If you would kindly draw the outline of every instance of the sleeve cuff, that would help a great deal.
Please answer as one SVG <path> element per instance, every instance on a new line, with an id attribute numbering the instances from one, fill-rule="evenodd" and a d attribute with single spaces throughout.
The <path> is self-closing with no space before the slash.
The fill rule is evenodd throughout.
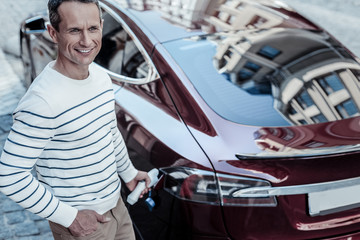
<path id="1" fill-rule="evenodd" d="M 126 171 L 122 172 L 119 174 L 121 178 L 122 178 L 125 183 L 127 183 L 131 181 L 131 180 L 135 178 L 138 173 L 138 170 L 134 168 L 132 164 L 131 163 L 131 167 L 129 167 Z"/>
<path id="2" fill-rule="evenodd" d="M 77 209 L 66 204 L 62 202 L 59 202 L 59 206 L 58 207 L 55 211 L 53 215 L 48 218 L 49 221 L 59 224 L 67 228 L 70 226 L 75 219 L 77 215 L 78 211 Z"/>

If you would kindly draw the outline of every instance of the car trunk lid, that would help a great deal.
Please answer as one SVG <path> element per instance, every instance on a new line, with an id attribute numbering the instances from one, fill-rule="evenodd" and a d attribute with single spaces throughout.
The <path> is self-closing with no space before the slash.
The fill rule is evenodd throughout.
<path id="1" fill-rule="evenodd" d="M 212 160 L 221 183 L 220 175 L 224 173 L 245 176 L 251 179 L 257 179 L 268 181 L 271 185 L 264 185 L 235 190 L 231 193 L 234 198 L 247 199 L 248 203 L 242 206 L 230 205 L 223 202 L 224 218 L 230 234 L 236 239 L 251 237 L 260 238 L 265 237 L 256 230 L 261 224 L 266 225 L 266 229 L 269 239 L 296 239 L 330 237 L 352 231 L 356 231 L 360 226 L 360 215 L 358 211 L 360 204 L 360 179 L 359 175 L 360 163 L 359 159 L 360 155 L 359 143 L 360 139 L 360 117 L 356 117 L 338 121 L 309 125 L 282 127 L 269 127 L 263 128 L 239 126 L 239 132 L 232 131 L 233 135 L 252 128 L 253 134 L 253 144 L 257 146 L 260 151 L 254 151 L 255 148 L 249 147 L 247 152 L 244 146 L 240 152 L 233 149 L 234 159 L 224 160 Z M 258 199 L 268 199 L 276 197 L 277 206 L 255 206 L 250 204 Z M 227 136 L 226 131 L 222 131 L 223 136 Z M 247 226 L 246 229 L 238 226 Z"/>

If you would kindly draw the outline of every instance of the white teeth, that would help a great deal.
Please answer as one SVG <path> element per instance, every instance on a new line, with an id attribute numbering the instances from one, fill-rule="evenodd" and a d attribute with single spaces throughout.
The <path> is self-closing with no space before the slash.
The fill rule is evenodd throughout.
<path id="1" fill-rule="evenodd" d="M 86 53 L 90 52 L 90 50 L 77 50 L 82 53 Z"/>

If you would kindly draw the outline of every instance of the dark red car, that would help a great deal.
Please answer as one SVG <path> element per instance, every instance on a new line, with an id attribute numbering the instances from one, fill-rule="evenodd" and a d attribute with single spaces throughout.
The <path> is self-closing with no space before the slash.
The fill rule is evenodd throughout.
<path id="1" fill-rule="evenodd" d="M 151 210 L 143 199 L 129 208 L 138 239 L 354 239 L 360 238 L 360 65 L 351 53 L 327 32 L 278 1 L 265 0 L 173 1 L 147 0 L 140 1 L 102 0 L 104 24 L 102 49 L 96 60 L 113 77 L 118 125 L 123 135 L 135 166 L 140 170 L 161 169 L 161 178 L 150 195 L 156 204 Z M 56 57 L 56 48 L 45 31 L 46 16 L 36 15 L 23 23 L 21 31 L 22 56 L 28 85 L 43 68 L 46 63 Z M 129 193 L 123 188 L 124 196 Z"/>

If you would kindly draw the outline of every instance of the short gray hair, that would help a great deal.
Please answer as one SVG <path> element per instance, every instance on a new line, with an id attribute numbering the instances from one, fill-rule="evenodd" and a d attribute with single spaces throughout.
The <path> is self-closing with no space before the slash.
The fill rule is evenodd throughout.
<path id="1" fill-rule="evenodd" d="M 100 22 L 102 18 L 102 13 L 100 8 L 99 1 L 97 0 L 49 0 L 48 2 L 48 6 L 49 18 L 51 25 L 57 30 L 55 31 L 59 31 L 59 25 L 61 21 L 60 14 L 59 16 L 58 10 L 59 6 L 64 2 L 71 2 L 90 3 L 95 3 L 99 10 Z"/>

